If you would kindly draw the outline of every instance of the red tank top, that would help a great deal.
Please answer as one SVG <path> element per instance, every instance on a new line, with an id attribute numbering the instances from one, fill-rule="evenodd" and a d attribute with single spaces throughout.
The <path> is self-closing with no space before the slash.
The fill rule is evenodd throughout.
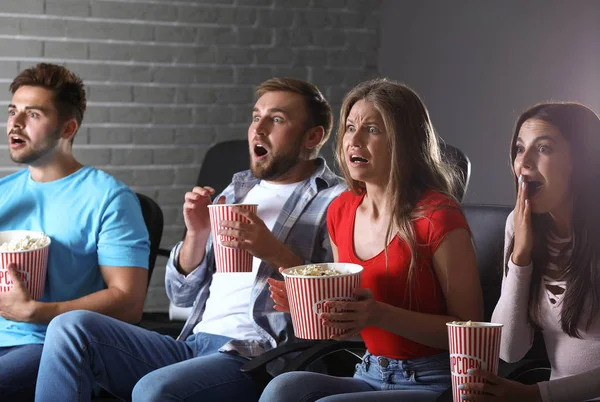
<path id="1" fill-rule="evenodd" d="M 370 289 L 376 299 L 394 306 L 425 313 L 440 315 L 446 314 L 445 300 L 433 268 L 432 258 L 437 248 L 446 235 L 455 229 L 464 228 L 468 230 L 468 224 L 456 203 L 441 193 L 428 191 L 416 205 L 425 207 L 424 215 L 414 221 L 417 249 L 416 265 L 411 287 L 408 287 L 408 275 L 410 260 L 409 246 L 397 236 L 388 244 L 388 268 L 386 274 L 386 261 L 384 251 L 365 261 L 358 258 L 354 251 L 354 224 L 357 209 L 364 197 L 345 191 L 329 205 L 327 216 L 328 231 L 332 241 L 338 248 L 338 261 L 358 264 L 364 267 L 362 278 L 362 287 Z M 399 359 L 411 359 L 433 355 L 442 352 L 442 350 L 418 343 L 377 327 L 367 327 L 361 331 L 361 336 L 370 352 L 375 355 Z"/>

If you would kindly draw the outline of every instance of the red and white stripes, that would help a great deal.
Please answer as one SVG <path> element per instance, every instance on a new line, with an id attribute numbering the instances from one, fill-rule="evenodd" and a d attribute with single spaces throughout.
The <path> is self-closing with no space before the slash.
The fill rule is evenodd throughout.
<path id="1" fill-rule="evenodd" d="M 216 271 L 220 273 L 243 272 L 252 272 L 252 268 L 253 256 L 246 250 L 222 246 L 221 241 L 230 241 L 234 239 L 229 236 L 221 236 L 217 234 L 220 229 L 220 222 L 224 220 L 247 222 L 249 221 L 243 216 L 232 212 L 232 207 L 240 207 L 256 213 L 258 205 L 254 204 L 216 204 L 208 206 L 211 224 L 211 229 L 216 265 Z"/>
<path id="2" fill-rule="evenodd" d="M 361 282 L 362 267 L 354 264 L 338 264 L 341 265 L 350 266 L 348 273 L 337 276 L 301 276 L 287 275 L 284 270 L 285 283 L 294 330 L 296 337 L 306 339 L 328 339 L 333 335 L 339 335 L 342 331 L 321 325 L 319 314 L 331 311 L 325 305 L 325 301 L 347 301 L 356 300 L 355 289 L 360 288 Z M 319 264 L 323 265 L 331 265 L 338 269 L 337 264 Z"/>
<path id="3" fill-rule="evenodd" d="M 0 292 L 7 292 L 11 290 L 13 286 L 13 281 L 7 268 L 10 262 L 16 264 L 22 280 L 25 286 L 34 300 L 41 298 L 44 292 L 45 283 L 47 268 L 49 245 L 42 248 L 28 251 L 4 252 L 0 252 Z"/>
<path id="4" fill-rule="evenodd" d="M 447 323 L 449 339 L 450 362 L 451 368 L 453 396 L 455 402 L 459 402 L 462 394 L 466 391 L 459 390 L 458 385 L 465 383 L 481 383 L 485 380 L 481 377 L 468 374 L 468 369 L 477 369 L 482 368 L 497 375 L 499 358 L 502 324 L 474 322 L 470 326 L 460 323 Z"/>

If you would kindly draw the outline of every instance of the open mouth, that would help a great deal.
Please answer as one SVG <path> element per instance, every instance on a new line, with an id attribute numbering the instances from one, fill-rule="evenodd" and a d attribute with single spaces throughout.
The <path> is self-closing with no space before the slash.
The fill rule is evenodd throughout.
<path id="1" fill-rule="evenodd" d="M 20 145 L 25 143 L 25 139 L 24 141 L 21 137 L 14 135 L 10 135 L 9 137 L 9 141 L 10 145 Z"/>
<path id="2" fill-rule="evenodd" d="M 265 156 L 268 154 L 268 150 L 261 144 L 255 144 L 253 149 L 254 155 L 260 158 Z"/>
<path id="3" fill-rule="evenodd" d="M 528 193 L 528 197 L 530 198 L 536 195 L 539 191 L 543 185 L 541 182 L 537 181 L 529 181 L 527 184 Z"/>
<path id="4" fill-rule="evenodd" d="M 365 164 L 369 162 L 369 160 L 363 157 L 356 155 L 351 155 L 350 157 L 350 161 L 353 163 L 361 164 Z"/>

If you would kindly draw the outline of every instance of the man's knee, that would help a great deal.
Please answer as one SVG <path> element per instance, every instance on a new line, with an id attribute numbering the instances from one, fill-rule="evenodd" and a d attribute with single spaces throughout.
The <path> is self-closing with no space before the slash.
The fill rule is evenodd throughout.
<path id="1" fill-rule="evenodd" d="M 99 314 L 85 310 L 76 310 L 64 313 L 53 318 L 49 324 L 46 337 L 47 339 L 55 336 L 60 338 L 70 334 L 81 333 L 80 328 L 90 328 L 90 324 L 98 319 Z"/>

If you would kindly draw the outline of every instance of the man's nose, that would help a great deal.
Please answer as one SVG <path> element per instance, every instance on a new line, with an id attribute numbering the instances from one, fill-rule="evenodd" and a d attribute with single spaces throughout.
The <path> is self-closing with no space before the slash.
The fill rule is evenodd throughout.
<path id="1" fill-rule="evenodd" d="M 22 113 L 17 113 L 10 119 L 9 120 L 9 125 L 11 121 L 13 127 L 22 128 L 24 125 L 24 114 Z"/>
<path id="2" fill-rule="evenodd" d="M 254 123 L 254 130 L 255 134 L 260 135 L 266 135 L 268 132 L 265 119 L 260 118 L 257 122 Z"/>

